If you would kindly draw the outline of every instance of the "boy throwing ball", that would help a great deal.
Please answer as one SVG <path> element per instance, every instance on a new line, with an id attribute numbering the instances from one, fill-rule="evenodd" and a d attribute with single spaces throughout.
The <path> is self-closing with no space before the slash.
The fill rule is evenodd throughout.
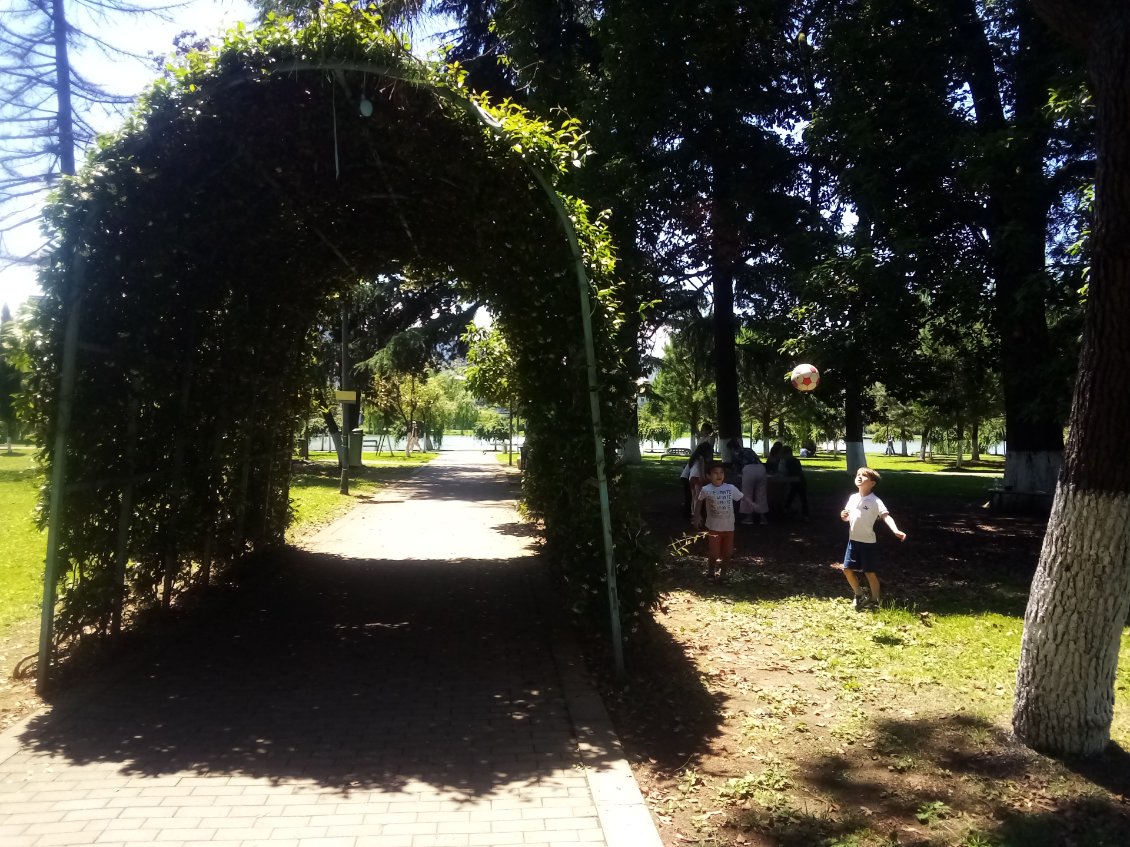
<path id="1" fill-rule="evenodd" d="M 872 491 L 880 479 L 880 473 L 867 467 L 860 467 L 855 477 L 857 492 L 850 497 L 840 515 L 842 520 L 849 523 L 849 539 L 841 568 L 854 593 L 853 608 L 858 612 L 870 607 L 878 608 L 881 598 L 880 582 L 877 574 L 877 540 L 875 532 L 875 522 L 881 518 L 899 541 L 905 540 L 907 534 L 899 530 L 885 505 Z M 861 572 L 865 575 L 872 596 L 869 601 L 857 575 Z"/>

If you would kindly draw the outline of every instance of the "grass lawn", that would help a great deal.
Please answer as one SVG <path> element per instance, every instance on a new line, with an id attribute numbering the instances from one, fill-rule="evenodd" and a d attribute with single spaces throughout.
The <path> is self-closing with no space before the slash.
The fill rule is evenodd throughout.
<path id="1" fill-rule="evenodd" d="M 32 520 L 40 483 L 33 461 L 33 448 L 26 446 L 13 447 L 13 456 L 0 451 L 0 524 L 3 528 L 0 538 L 0 635 L 14 622 L 32 617 L 36 614 L 42 592 L 42 570 L 46 546 L 46 536 L 38 531 Z"/>
<path id="2" fill-rule="evenodd" d="M 42 576 L 46 547 L 46 535 L 35 528 L 32 517 L 40 485 L 40 478 L 34 466 L 32 446 L 21 445 L 13 448 L 13 456 L 0 450 L 0 545 L 0 637 L 11 624 L 27 621 L 37 615 L 42 592 Z M 291 496 L 294 520 L 288 532 L 289 541 L 311 525 L 324 523 L 351 506 L 354 501 L 339 494 L 339 473 L 336 464 L 311 463 L 292 475 Z M 407 461 L 402 454 L 378 457 L 370 453 L 364 455 L 365 468 L 353 470 L 350 492 L 355 495 L 371 492 L 383 481 L 402 474 L 409 468 L 430 461 L 436 454 L 417 453 Z M 334 453 L 312 455 L 329 463 L 337 462 Z"/>
<path id="3" fill-rule="evenodd" d="M 401 477 L 412 468 L 425 464 L 436 457 L 437 453 L 416 453 L 408 459 L 401 453 L 390 456 L 386 453 L 379 456 L 373 453 L 362 453 L 363 467 L 350 469 L 350 497 L 340 496 L 340 473 L 335 452 L 312 452 L 310 461 L 294 472 L 291 479 L 291 501 L 294 519 L 287 532 L 287 541 L 292 543 L 312 527 L 326 523 L 349 509 L 354 502 L 352 496 L 370 493 L 384 481 Z"/>
<path id="4" fill-rule="evenodd" d="M 982 507 L 1001 463 L 955 472 L 944 459 L 931 465 L 900 457 L 867 456 L 883 476 L 878 490 L 909 537 L 902 545 L 880 530 L 885 602 L 879 612 L 854 613 L 845 579 L 828 565 L 841 556 L 847 531 L 836 513 L 852 489 L 841 456 L 802 460 L 809 483 L 811 519 L 775 514 L 767 527 L 738 527 L 734 575 L 724 583 L 703 578 L 702 541 L 689 539 L 678 484 L 679 460 L 649 457 L 637 471 L 647 519 L 660 539 L 683 542 L 690 552 L 670 558 L 661 572 L 664 608 L 629 635 L 628 679 L 604 689 L 608 705 L 666 843 L 723 847 L 1062 847 L 1122 847 L 1130 842 L 1130 629 L 1123 629 L 1110 751 L 1089 763 L 1061 762 L 1026 749 L 1010 736 L 1010 721 L 1027 588 L 1038 557 L 1045 522 L 1037 516 L 995 514 Z"/>

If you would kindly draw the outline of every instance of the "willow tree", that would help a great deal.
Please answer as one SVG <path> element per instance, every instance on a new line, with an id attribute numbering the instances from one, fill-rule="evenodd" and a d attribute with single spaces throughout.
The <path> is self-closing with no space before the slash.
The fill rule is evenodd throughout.
<path id="1" fill-rule="evenodd" d="M 1130 6 L 1120 0 L 1033 0 L 1033 4 L 1050 25 L 1085 52 L 1095 106 L 1098 159 L 1091 250 L 1091 271 L 1082 344 L 1064 461 L 1026 613 L 1013 717 L 1014 731 L 1030 746 L 1062 755 L 1097 754 L 1109 744 L 1120 637 L 1130 609 L 1130 462 L 1126 462 L 1126 435 L 1130 430 L 1130 395 L 1125 380 L 1130 368 L 1130 135 Z"/>

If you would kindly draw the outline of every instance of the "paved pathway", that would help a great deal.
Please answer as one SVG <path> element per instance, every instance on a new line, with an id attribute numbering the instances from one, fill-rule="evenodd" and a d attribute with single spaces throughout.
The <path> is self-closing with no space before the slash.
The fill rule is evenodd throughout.
<path id="1" fill-rule="evenodd" d="M 513 511 L 511 485 L 488 454 L 446 453 L 401 485 L 383 490 L 293 552 L 221 596 L 208 619 L 194 614 L 142 667 L 124 671 L 79 702 L 65 700 L 0 735 L 0 846 L 151 844 L 220 847 L 460 847 L 519 844 L 619 847 L 659 847 L 660 841 L 598 698 L 581 671 L 575 647 L 555 618 L 547 584 L 530 553 L 530 538 Z"/>

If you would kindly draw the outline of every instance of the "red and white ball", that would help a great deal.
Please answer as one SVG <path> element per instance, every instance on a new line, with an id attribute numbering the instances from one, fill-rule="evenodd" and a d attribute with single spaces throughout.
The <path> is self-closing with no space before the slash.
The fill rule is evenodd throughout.
<path id="1" fill-rule="evenodd" d="M 810 364 L 800 364 L 794 368 L 790 376 L 790 380 L 795 388 L 800 391 L 806 392 L 814 390 L 818 385 L 820 381 L 820 375 L 818 369 L 814 366 Z"/>

